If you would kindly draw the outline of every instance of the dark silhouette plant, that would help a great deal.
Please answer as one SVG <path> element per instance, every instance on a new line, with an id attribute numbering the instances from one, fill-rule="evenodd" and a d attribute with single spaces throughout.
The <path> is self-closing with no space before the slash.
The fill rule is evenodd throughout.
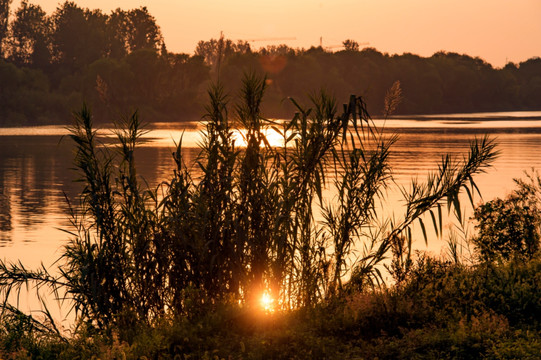
<path id="1" fill-rule="evenodd" d="M 231 303 L 253 310 L 264 291 L 274 298 L 277 308 L 289 309 L 312 306 L 349 291 L 361 291 L 382 282 L 381 268 L 397 237 L 411 238 L 410 226 L 425 213 L 445 202 L 460 215 L 459 193 L 462 188 L 475 189 L 472 177 L 486 168 L 495 156 L 494 143 L 485 138 L 472 142 L 470 153 L 461 162 L 445 157 L 436 172 L 430 174 L 426 183 L 414 182 L 409 192 L 404 190 L 407 212 L 393 221 L 382 217 L 377 205 L 392 182 L 389 154 L 396 137 L 385 133 L 372 122 L 362 98 L 353 96 L 340 112 L 334 99 L 323 92 L 311 96 L 312 105 L 306 108 L 291 100 L 298 111 L 291 120 L 273 121 L 262 117 L 261 105 L 267 82 L 264 77 L 251 74 L 245 76 L 242 90 L 232 113 L 222 86 L 216 85 L 210 89 L 200 154 L 195 164 L 185 164 L 181 138 L 173 154 L 176 166 L 170 180 L 153 189 L 141 185 L 135 164 L 136 145 L 143 132 L 137 113 L 118 123 L 116 151 L 100 143 L 89 110 L 85 107 L 76 114 L 70 135 L 76 146 L 75 164 L 84 185 L 79 204 L 73 205 L 71 239 L 65 247 L 56 272 L 28 270 L 20 264 L 0 263 L 0 286 L 4 311 L 12 310 L 8 303 L 9 294 L 30 283 L 52 287 L 58 298 L 72 302 L 79 319 L 100 328 L 112 323 L 127 325 L 141 323 L 151 324 L 165 316 L 195 316 L 202 311 L 211 311 L 221 304 Z M 281 146 L 271 145 L 264 135 L 272 129 L 284 140 Z M 332 176 L 337 195 L 332 199 L 324 195 L 332 185 L 328 178 Z M 234 128 L 239 128 L 242 139 L 235 137 Z M 434 227 L 442 226 L 434 218 Z"/>

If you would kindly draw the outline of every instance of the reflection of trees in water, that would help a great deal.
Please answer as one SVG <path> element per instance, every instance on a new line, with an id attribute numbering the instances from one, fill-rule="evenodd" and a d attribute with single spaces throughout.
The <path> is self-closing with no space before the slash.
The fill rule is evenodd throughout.
<path id="1" fill-rule="evenodd" d="M 2 173 L 0 168 L 0 242 L 3 242 L 7 240 L 4 235 L 4 232 L 8 232 L 11 231 L 12 227 L 11 212 L 11 208 L 10 199 L 8 195 L 9 191 L 5 185 L 3 179 Z"/>
<path id="2" fill-rule="evenodd" d="M 21 216 L 20 222 L 26 227 L 30 227 L 42 223 L 44 218 L 41 215 L 45 214 L 49 201 L 49 197 L 45 188 L 50 181 L 51 177 L 50 165 L 47 156 L 40 154 L 36 154 L 33 156 L 24 156 L 24 158 L 18 159 L 16 171 L 18 173 L 14 178 L 15 182 L 13 185 L 15 198 L 18 199 L 18 210 Z"/>
<path id="3" fill-rule="evenodd" d="M 142 147 L 136 150 L 135 158 L 137 164 L 138 174 L 143 177 L 146 182 L 152 189 L 159 185 L 163 181 L 170 179 L 175 167 L 172 155 L 173 149 L 168 147 Z M 200 150 L 196 148 L 187 148 L 183 150 L 183 157 L 187 167 L 190 169 L 196 160 Z M 194 174 L 194 176 L 198 176 L 201 174 Z"/>
<path id="4" fill-rule="evenodd" d="M 0 160 L 0 183 L 2 191 L 0 198 L 0 232 L 4 242 L 10 239 L 6 232 L 16 230 L 19 226 L 31 231 L 45 222 L 46 216 L 64 213 L 67 207 L 62 191 L 66 189 L 68 194 L 76 195 L 76 190 L 71 181 L 72 177 L 68 170 L 71 166 L 71 152 L 64 146 L 58 145 L 58 138 L 51 137 L 18 136 L 20 137 L 3 137 L 0 149 L 2 156 Z"/>
<path id="5" fill-rule="evenodd" d="M 72 169 L 74 155 L 71 141 L 59 141 L 58 137 L 51 136 L 3 136 L 0 142 L 0 198 L 0 243 L 11 242 L 14 231 L 35 232 L 37 238 L 40 227 L 49 226 L 46 222 L 54 221 L 56 227 L 70 230 L 69 207 L 66 197 L 75 205 L 81 184 L 75 181 L 80 176 Z M 150 187 L 154 188 L 163 181 L 170 178 L 174 168 L 172 156 L 173 147 L 142 147 L 137 150 L 136 157 L 140 176 L 144 178 Z M 198 149 L 186 149 L 185 158 L 188 167 L 194 162 L 198 153 Z M 28 235 L 29 239 L 33 239 L 35 235 Z"/>
<path id="6" fill-rule="evenodd" d="M 11 203 L 10 200 L 10 190 L 6 182 L 5 167 L 4 163 L 5 157 L 0 155 L 0 244 L 9 241 L 10 237 L 9 233 L 12 229 Z M 5 151 L 0 152 L 0 153 L 5 154 Z M 0 146 L 2 150 L 3 146 Z"/>

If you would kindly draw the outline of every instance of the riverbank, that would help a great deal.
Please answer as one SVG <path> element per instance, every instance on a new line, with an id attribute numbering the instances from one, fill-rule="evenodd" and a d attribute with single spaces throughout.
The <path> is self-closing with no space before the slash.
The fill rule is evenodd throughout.
<path id="1" fill-rule="evenodd" d="M 321 304 L 311 309 L 306 308 L 292 312 L 266 313 L 258 309 L 250 311 L 231 304 L 195 311 L 188 317 L 172 318 L 165 316 L 148 327 L 117 326 L 99 334 L 82 325 L 71 338 L 63 340 L 54 334 L 32 330 L 24 316 L 14 317 L 1 325 L 0 345 L 0 357 L 14 359 L 38 358 L 45 359 L 99 358 L 104 359 L 312 359 L 476 359 L 480 358 L 499 359 L 535 359 L 541 352 L 541 289 L 538 285 L 541 280 L 541 261 L 537 259 L 525 262 L 513 262 L 503 265 L 488 264 L 467 266 L 419 256 L 406 281 L 388 288 L 358 292 L 352 291 L 342 298 Z"/>

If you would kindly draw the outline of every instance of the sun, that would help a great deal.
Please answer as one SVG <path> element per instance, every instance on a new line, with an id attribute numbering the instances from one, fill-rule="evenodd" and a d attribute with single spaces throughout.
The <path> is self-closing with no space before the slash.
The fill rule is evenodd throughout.
<path id="1" fill-rule="evenodd" d="M 260 303 L 262 308 L 265 312 L 273 312 L 274 310 L 274 299 L 266 292 L 264 292 L 261 297 L 260 299 Z"/>

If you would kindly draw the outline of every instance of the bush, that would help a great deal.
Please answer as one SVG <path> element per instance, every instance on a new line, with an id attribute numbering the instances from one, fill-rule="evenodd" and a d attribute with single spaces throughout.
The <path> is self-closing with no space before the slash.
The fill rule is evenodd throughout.
<path id="1" fill-rule="evenodd" d="M 533 173 L 528 176 L 529 182 L 517 179 L 518 189 L 504 199 L 496 199 L 481 205 L 475 209 L 474 218 L 477 222 L 478 235 L 473 237 L 472 241 L 482 261 L 508 261 L 512 259 L 530 260 L 539 254 L 541 234 L 541 179 L 538 174 Z"/>

